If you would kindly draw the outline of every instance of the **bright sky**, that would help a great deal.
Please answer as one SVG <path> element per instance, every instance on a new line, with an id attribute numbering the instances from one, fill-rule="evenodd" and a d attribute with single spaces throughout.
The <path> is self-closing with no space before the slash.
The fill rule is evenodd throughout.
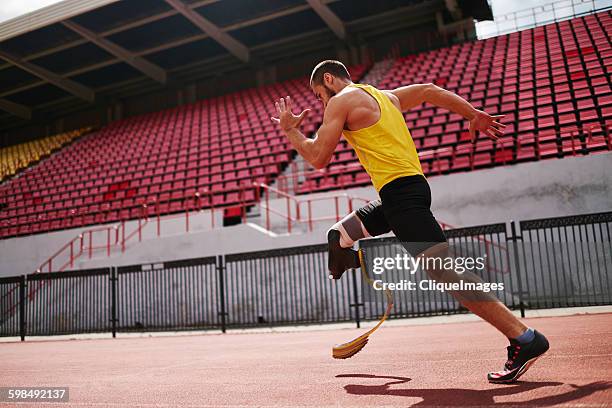
<path id="1" fill-rule="evenodd" d="M 18 16 L 44 7 L 59 2 L 59 0 L 0 0 L 0 22 L 13 18 Z"/>
<path id="2" fill-rule="evenodd" d="M 612 6 L 612 0 L 595 0 L 591 1 L 577 0 L 560 0 L 554 1 L 554 11 L 553 13 L 552 0 L 523 0 L 519 1 L 496 0 L 489 0 L 495 17 L 507 15 L 505 18 L 496 18 L 496 22 L 485 22 L 477 23 L 477 31 L 479 38 L 488 37 L 492 36 L 499 32 L 503 33 L 505 32 L 516 31 L 516 28 L 524 28 L 535 26 L 534 21 L 542 24 L 543 22 L 552 21 L 556 18 L 568 16 L 606 7 Z M 535 15 L 531 13 L 533 8 L 537 9 Z M 512 16 L 507 16 L 512 13 L 516 13 Z"/>

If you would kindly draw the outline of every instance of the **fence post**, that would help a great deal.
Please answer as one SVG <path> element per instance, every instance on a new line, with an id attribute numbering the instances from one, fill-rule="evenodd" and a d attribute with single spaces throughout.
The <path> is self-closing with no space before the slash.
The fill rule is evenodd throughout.
<path id="1" fill-rule="evenodd" d="M 219 295 L 218 314 L 220 318 L 221 327 L 222 333 L 226 333 L 226 321 L 225 300 L 225 296 L 224 279 L 225 271 L 224 256 L 222 255 L 217 256 L 216 268 L 218 272 L 218 285 Z"/>
<path id="2" fill-rule="evenodd" d="M 338 196 L 336 196 L 334 197 L 335 213 L 335 220 L 337 223 L 340 219 L 339 210 L 339 201 Z"/>
<path id="3" fill-rule="evenodd" d="M 355 308 L 355 317 L 356 327 L 360 329 L 360 307 L 364 305 L 359 300 L 357 282 L 358 277 L 355 269 L 351 269 L 351 272 L 353 284 L 353 298 L 354 296 L 353 304 L 349 305 Z"/>
<path id="4" fill-rule="evenodd" d="M 241 212 L 241 221 L 242 223 L 246 223 L 246 203 L 245 194 L 246 196 L 244 182 L 241 181 L 239 184 L 239 192 Z"/>
<path id="5" fill-rule="evenodd" d="M 522 237 L 516 234 L 516 228 L 515 221 L 511 219 L 510 223 L 511 229 L 511 236 L 506 239 L 511 242 L 513 250 L 514 256 L 514 261 L 516 274 L 518 282 L 519 296 L 519 306 L 522 319 L 525 317 L 525 306 L 523 300 L 523 289 L 519 259 L 517 241 L 522 239 Z"/>
<path id="6" fill-rule="evenodd" d="M 121 243 L 121 251 L 124 252 L 125 252 L 125 243 L 126 239 L 125 234 L 125 220 L 122 220 L 121 223 L 121 234 L 122 238 Z"/>
<path id="7" fill-rule="evenodd" d="M 287 196 L 286 200 L 287 204 L 287 222 L 288 222 L 287 226 L 287 230 L 290 235 L 291 231 L 292 224 L 291 219 L 291 203 L 289 198 Z"/>
<path id="8" fill-rule="evenodd" d="M 313 230 L 312 211 L 311 204 L 311 200 L 309 200 L 307 201 L 308 207 L 308 219 L 309 231 L 312 232 Z"/>
<path id="9" fill-rule="evenodd" d="M 184 204 L 185 212 L 186 232 L 189 232 L 190 225 L 189 224 L 189 210 L 186 203 L 187 201 L 188 200 L 184 199 Z"/>
<path id="10" fill-rule="evenodd" d="M 156 213 L 157 231 L 157 235 L 159 238 L 160 234 L 160 215 L 159 200 L 159 196 L 158 196 L 155 204 L 156 206 Z"/>
<path id="11" fill-rule="evenodd" d="M 26 328 L 25 315 L 26 290 L 26 275 L 21 275 L 19 290 L 20 305 L 19 306 L 19 319 L 20 333 L 21 341 L 25 341 Z"/>
<path id="12" fill-rule="evenodd" d="M 117 267 L 110 267 L 109 274 L 111 289 L 111 323 L 112 337 L 116 339 L 117 308 L 116 306 L 117 294 L 116 289 L 118 278 Z"/>
<path id="13" fill-rule="evenodd" d="M 265 190 L 266 198 L 265 196 L 266 206 L 266 230 L 270 231 L 270 224 L 269 197 L 270 191 L 269 188 L 266 192 Z"/>

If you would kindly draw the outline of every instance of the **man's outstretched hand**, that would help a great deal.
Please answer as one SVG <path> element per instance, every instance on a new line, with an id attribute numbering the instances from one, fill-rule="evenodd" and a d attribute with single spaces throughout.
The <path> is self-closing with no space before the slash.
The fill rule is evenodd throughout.
<path id="1" fill-rule="evenodd" d="M 277 111 L 278 117 L 271 117 L 271 120 L 275 123 L 279 124 L 281 129 L 286 132 L 294 128 L 299 127 L 303 120 L 306 118 L 310 111 L 309 109 L 306 109 L 299 114 L 301 115 L 294 115 L 292 112 L 292 107 L 291 100 L 289 96 L 285 97 L 287 98 L 282 98 L 277 102 L 275 104 Z"/>
<path id="2" fill-rule="evenodd" d="M 499 136 L 503 135 L 506 126 L 497 121 L 505 115 L 500 115 L 492 116 L 481 110 L 476 110 L 474 116 L 469 121 L 469 130 L 471 137 L 471 142 L 474 143 L 477 137 L 477 131 L 484 133 L 492 139 L 497 140 Z"/>

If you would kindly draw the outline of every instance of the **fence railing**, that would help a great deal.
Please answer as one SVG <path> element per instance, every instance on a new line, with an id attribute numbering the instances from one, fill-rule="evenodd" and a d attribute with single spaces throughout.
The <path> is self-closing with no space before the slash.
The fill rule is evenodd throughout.
<path id="1" fill-rule="evenodd" d="M 358 327 L 361 321 L 380 318 L 386 306 L 384 294 L 365 284 L 357 270 L 349 270 L 339 282 L 328 280 L 327 245 L 321 244 L 160 263 L 52 273 L 41 273 L 0 279 L 0 336 L 25 336 L 101 332 L 111 332 L 114 338 L 117 332 L 240 328 L 355 321 Z M 486 266 L 478 276 L 485 282 L 503 283 L 503 288 L 495 294 L 511 309 L 530 309 L 612 304 L 612 212 L 504 223 L 446 230 L 447 238 L 455 256 L 462 257 L 481 255 L 486 259 Z M 395 291 L 392 318 L 399 318 L 467 312 L 451 295 L 439 291 Z M 396 256 L 404 251 L 397 238 L 376 238 L 360 241 L 370 277 L 374 258 Z M 406 277 L 401 270 L 388 270 L 384 281 L 396 282 Z M 32 299 L 26 294 L 31 286 L 39 287 L 39 295 Z M 412 279 L 427 279 L 425 272 L 419 270 Z M 17 312 L 7 310 L 11 305 L 18 305 Z"/>
<path id="2" fill-rule="evenodd" d="M 313 231 L 315 222 L 328 221 L 337 222 L 343 217 L 345 213 L 349 213 L 370 201 L 366 198 L 354 196 L 342 192 L 335 194 L 316 197 L 302 196 L 293 195 L 289 193 L 264 184 L 255 184 L 256 187 L 263 192 L 264 198 L 258 202 L 261 209 L 262 223 L 266 230 L 272 230 L 271 219 L 275 217 L 283 220 L 287 233 L 292 233 L 292 226 L 301 225 L 306 226 L 309 231 Z M 332 213 L 317 216 L 313 215 L 313 204 L 319 202 L 323 202 L 328 206 L 334 209 Z M 275 198 L 285 203 L 275 208 L 269 201 Z"/>

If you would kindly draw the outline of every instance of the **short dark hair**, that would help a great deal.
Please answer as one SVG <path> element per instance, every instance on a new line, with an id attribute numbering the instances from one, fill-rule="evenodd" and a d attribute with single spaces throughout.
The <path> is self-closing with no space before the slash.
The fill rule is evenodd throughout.
<path id="1" fill-rule="evenodd" d="M 310 80 L 310 85 L 319 85 L 323 84 L 323 77 L 325 73 L 329 73 L 336 77 L 350 80 L 351 78 L 349 73 L 346 67 L 342 62 L 335 60 L 324 60 L 316 65 L 312 72 Z"/>

